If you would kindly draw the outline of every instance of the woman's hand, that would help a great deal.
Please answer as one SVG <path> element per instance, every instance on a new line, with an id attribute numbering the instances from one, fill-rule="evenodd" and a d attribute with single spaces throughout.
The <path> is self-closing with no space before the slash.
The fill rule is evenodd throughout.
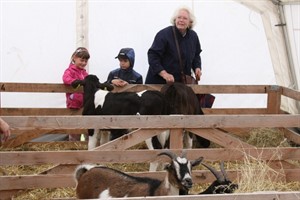
<path id="1" fill-rule="evenodd" d="M 175 79 L 174 81 L 174 76 L 173 75 L 168 73 L 164 70 L 162 70 L 159 74 L 161 77 L 165 79 L 168 84 L 170 83 L 174 83 Z"/>
<path id="2" fill-rule="evenodd" d="M 196 68 L 195 72 L 195 76 L 197 81 L 200 81 L 202 74 L 202 72 L 200 68 Z"/>

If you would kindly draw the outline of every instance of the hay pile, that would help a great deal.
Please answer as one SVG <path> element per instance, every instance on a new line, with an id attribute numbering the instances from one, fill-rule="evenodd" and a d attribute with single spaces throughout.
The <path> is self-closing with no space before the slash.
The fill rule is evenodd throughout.
<path id="1" fill-rule="evenodd" d="M 249 131 L 249 135 L 246 142 L 257 147 L 291 147 L 289 143 L 285 137 L 284 138 L 284 133 L 278 129 L 272 128 L 257 128 Z"/>

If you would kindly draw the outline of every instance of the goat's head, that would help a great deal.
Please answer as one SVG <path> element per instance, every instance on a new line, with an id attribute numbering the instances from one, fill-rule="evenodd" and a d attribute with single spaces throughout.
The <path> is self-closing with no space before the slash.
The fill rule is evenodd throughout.
<path id="1" fill-rule="evenodd" d="M 193 183 L 191 173 L 193 167 L 198 165 L 202 162 L 203 158 L 204 157 L 199 157 L 198 159 L 191 161 L 186 158 L 186 154 L 184 151 L 181 156 L 178 156 L 173 153 L 169 151 L 166 151 L 159 154 L 158 155 L 158 156 L 165 155 L 172 159 L 170 163 L 165 166 L 166 171 L 167 169 L 169 181 L 179 189 L 188 191 L 193 185 Z"/>
<path id="2" fill-rule="evenodd" d="M 108 83 L 100 83 L 99 78 L 95 75 L 89 74 L 91 75 L 86 76 L 83 80 L 76 80 L 70 85 L 74 88 L 78 88 L 80 85 L 84 86 L 84 91 L 91 91 L 91 88 L 93 92 L 97 92 L 95 91 L 99 89 L 111 91 L 115 88 L 110 84 Z"/>
<path id="3" fill-rule="evenodd" d="M 210 186 L 212 191 L 210 192 L 213 194 L 232 193 L 237 189 L 238 189 L 238 185 L 233 183 L 228 178 L 226 172 L 224 168 L 224 162 L 221 162 L 220 164 L 220 168 L 221 172 L 218 172 L 217 170 L 210 166 L 204 163 L 200 163 L 204 166 L 212 172 L 212 173 L 216 178 L 216 180 Z"/>

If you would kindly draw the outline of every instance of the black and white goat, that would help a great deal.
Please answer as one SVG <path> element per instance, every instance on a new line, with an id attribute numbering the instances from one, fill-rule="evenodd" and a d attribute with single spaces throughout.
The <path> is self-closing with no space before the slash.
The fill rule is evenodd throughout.
<path id="1" fill-rule="evenodd" d="M 76 81 L 76 84 L 72 85 L 73 87 L 77 87 L 79 83 L 84 89 L 84 100 L 83 115 L 134 115 L 138 114 L 145 115 L 161 115 L 168 114 L 168 105 L 163 96 L 159 91 L 143 91 L 138 93 L 134 92 L 124 92 L 118 93 L 108 92 L 114 87 L 108 84 L 101 84 L 97 76 L 93 75 L 88 75 L 85 79 L 80 81 Z M 89 150 L 95 148 L 99 138 L 98 134 L 100 130 L 88 129 L 89 137 L 88 148 Z M 111 129 L 110 132 L 110 136 L 109 140 L 113 140 L 127 133 L 129 131 L 126 129 Z M 108 136 L 105 141 L 100 142 L 100 144 L 107 142 Z M 100 89 L 102 88 L 107 88 L 107 90 Z"/>
<path id="2" fill-rule="evenodd" d="M 140 177 L 132 176 L 117 170 L 103 166 L 98 166 L 82 165 L 78 167 L 75 172 L 75 179 L 77 183 L 76 188 L 76 192 L 77 198 L 82 199 L 95 198 L 102 199 L 128 197 L 162 196 L 171 195 L 179 195 L 179 190 L 183 190 L 185 191 L 191 188 L 193 184 L 191 173 L 192 167 L 199 165 L 203 159 L 203 156 L 193 161 L 188 161 L 185 155 L 180 157 L 171 152 L 167 151 L 157 155 L 159 156 L 164 155 L 168 156 L 171 160 L 165 167 L 167 173 L 164 180 L 160 180 L 147 177 Z"/>
<path id="3" fill-rule="evenodd" d="M 212 172 L 212 173 L 216 178 L 216 180 L 204 191 L 198 194 L 216 194 L 233 193 L 237 188 L 238 190 L 238 185 L 233 183 L 228 178 L 226 172 L 224 168 L 224 164 L 225 163 L 221 162 L 220 167 L 221 172 L 219 172 L 211 166 L 208 165 L 204 163 L 200 163 L 204 166 Z"/>

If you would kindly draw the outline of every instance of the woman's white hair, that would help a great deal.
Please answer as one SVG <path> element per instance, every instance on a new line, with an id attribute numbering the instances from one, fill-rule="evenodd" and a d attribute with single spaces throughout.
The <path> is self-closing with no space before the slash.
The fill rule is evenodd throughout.
<path id="1" fill-rule="evenodd" d="M 193 28 L 196 22 L 196 19 L 193 13 L 190 8 L 189 8 L 186 6 L 182 6 L 177 9 L 175 11 L 172 17 L 171 16 L 171 20 L 170 20 L 172 25 L 175 25 L 176 18 L 178 17 L 180 11 L 182 11 L 182 10 L 187 12 L 189 16 L 190 22 L 188 28 L 191 29 Z"/>

